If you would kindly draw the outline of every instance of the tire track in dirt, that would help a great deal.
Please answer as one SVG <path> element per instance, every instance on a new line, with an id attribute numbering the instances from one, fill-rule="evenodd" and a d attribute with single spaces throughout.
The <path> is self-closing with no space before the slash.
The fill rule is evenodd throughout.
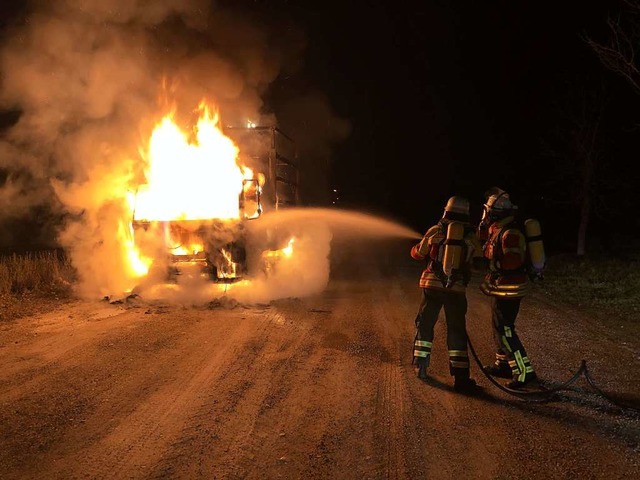
<path id="1" fill-rule="evenodd" d="M 210 478 L 215 475 L 225 478 L 329 478 L 341 470 L 343 478 L 377 478 L 382 460 L 378 461 L 374 446 L 374 416 L 376 384 L 380 352 L 371 346 L 370 323 L 380 321 L 373 317 L 369 301 L 355 304 L 347 298 L 334 297 L 330 291 L 316 310 L 326 313 L 309 316 L 312 305 L 293 302 L 278 305 L 278 311 L 286 318 L 291 318 L 297 329 L 270 333 L 268 344 L 247 375 L 251 386 L 231 411 L 221 407 L 229 401 L 225 398 L 214 398 L 189 420 L 188 425 L 161 466 L 155 470 L 153 477 Z M 224 391 L 233 391 L 241 382 L 241 370 L 227 376 L 220 388 Z M 357 295 L 369 299 L 371 290 L 359 287 Z M 256 376 L 256 372 L 264 372 L 262 378 Z"/>
<path id="2" fill-rule="evenodd" d="M 452 380 L 449 375 L 446 340 L 446 324 L 443 312 L 436 325 L 433 358 L 429 372 L 431 379 L 427 382 L 422 382 L 415 378 L 411 364 L 412 346 L 415 330 L 413 322 L 420 298 L 420 289 L 408 286 L 406 281 L 396 279 L 377 292 L 377 297 L 383 300 L 380 305 L 386 322 L 381 323 L 380 338 L 387 338 L 399 365 L 395 382 L 397 390 L 396 405 L 400 405 L 402 415 L 396 414 L 398 436 L 397 441 L 402 448 L 403 468 L 401 472 L 391 471 L 392 475 L 400 474 L 398 478 L 437 477 L 450 478 L 463 477 L 470 472 L 484 478 L 491 478 L 493 467 L 479 428 L 476 436 L 474 424 L 478 418 L 478 408 L 483 408 L 480 400 L 455 393 L 452 389 Z M 415 297 L 415 303 L 407 303 L 405 299 Z M 451 463 L 451 457 L 459 460 Z"/>
<path id="3" fill-rule="evenodd" d="M 264 335 L 266 345 L 259 355 L 253 356 L 226 371 L 221 378 L 221 389 L 236 397 L 230 402 L 229 398 L 220 398 L 219 394 L 212 392 L 200 408 L 188 421 L 184 430 L 172 447 L 171 451 L 154 472 L 153 476 L 158 479 L 168 474 L 182 478 L 210 478 L 215 475 L 225 478 L 263 478 L 265 465 L 273 464 L 277 467 L 284 463 L 279 458 L 265 452 L 262 445 L 277 438 L 273 432 L 281 433 L 287 430 L 286 420 L 281 414 L 281 406 L 286 400 L 298 382 L 317 377 L 326 366 L 314 360 L 316 353 L 310 339 L 316 336 L 319 327 L 300 318 L 308 314 L 308 309 L 294 301 L 289 305 L 285 303 L 279 307 L 273 307 L 269 329 Z M 236 395 L 240 387 L 242 395 Z"/>
<path id="4" fill-rule="evenodd" d="M 66 362 L 74 351 L 92 342 L 98 336 L 118 328 L 125 322 L 131 320 L 128 310 L 123 310 L 122 307 L 98 305 L 103 308 L 96 310 L 96 302 L 79 302 L 72 305 L 69 310 L 57 311 L 40 315 L 30 320 L 30 337 L 27 347 L 23 348 L 19 357 L 14 356 L 12 350 L 0 350 L 0 362 L 3 366 L 3 371 L 0 377 L 0 387 L 3 391 L 3 401 L 12 402 L 18 400 L 25 390 L 36 391 L 40 388 L 40 379 L 51 371 L 64 358 Z M 25 343 L 25 339 L 15 340 L 15 344 Z"/>
<path id="5" fill-rule="evenodd" d="M 385 459 L 386 473 L 385 478 L 392 479 L 399 479 L 406 478 L 405 461 L 402 438 L 404 434 L 404 417 L 405 413 L 404 402 L 404 391 L 398 366 L 386 364 L 381 367 L 381 378 L 379 382 L 376 415 L 381 428 L 377 431 L 383 446 L 384 444 L 383 458 Z"/>
<path id="6" fill-rule="evenodd" d="M 378 299 L 373 308 L 373 317 L 378 320 L 371 323 L 372 329 L 370 333 L 377 342 L 377 350 L 381 352 L 379 361 L 378 386 L 376 396 L 376 428 L 377 444 L 382 447 L 381 455 L 385 469 L 385 478 L 393 480 L 407 478 L 406 463 L 404 448 L 404 435 L 406 420 L 406 401 L 408 397 L 406 383 L 401 366 L 402 362 L 402 353 L 399 347 L 400 336 L 397 334 L 398 330 L 397 313 L 390 309 L 388 304 L 389 288 L 395 288 L 395 284 L 378 285 L 372 293 L 374 298 Z"/>
<path id="7" fill-rule="evenodd" d="M 1 391 L 0 441 L 0 470 L 31 472 L 36 476 L 46 469 L 50 461 L 72 451 L 83 448 L 111 426 L 113 414 L 120 415 L 118 409 L 105 410 L 102 406 L 111 404 L 114 394 L 125 395 L 129 401 L 134 392 L 126 390 L 138 386 L 136 402 L 149 394 L 149 382 L 141 375 L 136 375 L 135 382 L 131 381 L 130 365 L 138 359 L 146 360 L 162 353 L 163 348 L 156 345 L 146 348 L 145 343 L 149 333 L 147 326 L 152 326 L 152 334 L 159 337 L 161 345 L 167 343 L 164 339 L 173 337 L 178 326 L 163 324 L 156 325 L 156 320 L 146 317 L 146 322 L 138 321 L 134 311 L 124 315 L 117 308 L 110 311 L 94 324 L 101 327 L 78 331 L 72 324 L 74 335 L 82 336 L 83 340 L 70 349 L 64 349 L 64 340 L 70 336 L 66 314 L 57 318 L 47 317 L 46 327 L 53 333 L 43 341 L 48 345 L 61 345 L 63 353 L 53 351 L 48 354 L 57 358 L 53 363 L 42 356 L 33 359 L 36 366 L 28 377 L 8 375 L 7 380 L 12 388 Z M 139 341 L 125 343 L 121 347 L 134 346 L 133 360 L 124 359 L 118 349 L 122 340 L 127 338 Z M 97 348 L 105 339 L 116 342 L 117 347 Z M 33 328 L 40 329 L 40 317 L 29 322 Z M 17 357 L 22 354 L 22 349 L 16 349 L 12 354 Z M 43 343 L 39 334 L 31 343 Z M 34 348 L 29 343 L 25 349 L 30 351 Z M 109 317 L 118 319 L 114 324 Z"/>
<path id="8" fill-rule="evenodd" d="M 372 331 L 372 325 L 378 322 L 372 300 L 373 290 L 371 283 L 361 284 L 353 283 L 344 285 L 344 292 L 332 315 L 329 338 L 337 343 L 330 351 L 332 362 L 321 382 L 336 392 L 327 393 L 320 408 L 320 418 L 313 432 L 313 454 L 304 473 L 312 478 L 328 478 L 338 472 L 345 478 L 377 478 L 380 474 L 382 461 L 375 432 L 378 418 L 376 414 L 380 364 L 381 351 L 378 347 L 380 343 Z"/>
<path id="9" fill-rule="evenodd" d="M 233 359 L 238 345 L 248 344 L 256 339 L 265 328 L 265 320 L 255 319 L 259 322 L 257 330 L 252 331 L 250 322 L 239 322 L 233 326 L 223 342 L 205 341 L 205 349 L 191 353 L 186 345 L 182 351 L 190 354 L 176 368 L 180 373 L 175 380 L 161 387 L 142 402 L 137 404 L 131 413 L 119 419 L 117 426 L 107 435 L 75 457 L 73 464 L 60 471 L 61 477 L 118 478 L 142 476 L 159 461 L 165 448 L 179 432 L 185 419 L 200 404 L 203 391 L 214 388 L 215 380 L 227 360 Z M 200 322 L 195 333 L 207 338 L 209 326 L 206 322 Z M 259 341 L 251 346 L 259 351 Z M 122 408 L 126 408 L 128 403 L 123 403 Z"/>

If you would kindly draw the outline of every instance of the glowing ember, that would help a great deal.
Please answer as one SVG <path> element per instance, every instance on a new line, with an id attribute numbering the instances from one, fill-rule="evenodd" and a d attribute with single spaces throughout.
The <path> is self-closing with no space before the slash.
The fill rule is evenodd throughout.
<path id="1" fill-rule="evenodd" d="M 243 179 L 252 177 L 252 172 L 248 169 L 243 169 L 237 164 L 238 148 L 219 128 L 219 119 L 217 113 L 212 113 L 205 103 L 199 105 L 200 117 L 194 130 L 195 138 L 191 139 L 188 134 L 176 125 L 171 114 L 165 116 L 152 133 L 146 157 L 148 164 L 145 172 L 147 184 L 139 187 L 135 200 L 134 220 L 164 221 L 179 220 L 226 219 L 235 219 L 241 217 L 238 198 L 242 191 Z"/>

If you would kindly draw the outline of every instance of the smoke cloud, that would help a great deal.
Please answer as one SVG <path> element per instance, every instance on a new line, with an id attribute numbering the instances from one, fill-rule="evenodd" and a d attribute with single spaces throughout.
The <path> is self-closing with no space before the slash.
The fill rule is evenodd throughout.
<path id="1" fill-rule="evenodd" d="M 224 124 L 244 124 L 248 118 L 263 125 L 276 123 L 275 115 L 264 110 L 261 97 L 282 71 L 293 72 L 300 64 L 305 42 L 303 34 L 294 27 L 278 30 L 251 20 L 232 9 L 214 8 L 209 0 L 40 0 L 31 2 L 23 18 L 8 30 L 0 50 L 0 109 L 20 112 L 17 122 L 4 132 L 0 144 L 0 225 L 9 219 L 26 215 L 43 206 L 63 223 L 56 223 L 57 242 L 68 251 L 80 277 L 79 292 L 83 296 L 109 295 L 129 288 L 133 279 L 127 268 L 126 250 L 115 235 L 128 227 L 127 193 L 141 176 L 141 147 L 145 146 L 154 124 L 175 105 L 179 124 L 188 125 L 199 101 L 205 97 L 218 107 Z M 348 134 L 348 124 L 334 115 L 323 96 L 305 94 L 307 99 L 291 100 L 284 115 L 289 123 L 312 126 L 302 133 L 308 148 L 321 146 L 326 156 L 330 144 Z M 312 229 L 314 236 L 326 239 L 318 258 L 326 257 L 330 235 Z M 300 249 L 304 252 L 307 233 L 298 231 Z M 255 287 L 249 297 L 266 300 Z M 310 281 L 309 292 L 326 280 Z M 306 122 L 305 118 L 317 118 L 316 123 Z"/>
<path id="2" fill-rule="evenodd" d="M 259 304 L 282 298 L 309 296 L 322 292 L 328 283 L 330 270 L 329 257 L 332 233 L 325 222 L 310 221 L 290 228 L 287 233 L 294 239 L 291 245 L 291 256 L 283 256 L 270 263 L 258 258 L 252 259 L 254 273 L 250 279 L 230 284 L 215 284 L 201 274 L 199 267 L 184 268 L 177 284 L 156 283 L 140 290 L 140 295 L 146 300 L 151 301 L 155 300 L 170 301 L 188 305 L 205 303 L 214 300 L 231 300 L 245 304 Z M 261 228 L 249 241 L 250 250 L 258 255 L 266 249 L 264 232 Z"/>
<path id="3" fill-rule="evenodd" d="M 255 256 L 247 260 L 255 272 L 251 280 L 228 285 L 211 283 L 196 265 L 190 270 L 184 268 L 177 284 L 155 283 L 151 281 L 147 287 L 143 285 L 139 292 L 146 300 L 166 300 L 186 304 L 199 304 L 216 299 L 226 299 L 248 304 L 263 303 L 282 298 L 307 296 L 322 292 L 329 281 L 330 269 L 330 250 L 333 239 L 363 246 L 366 240 L 396 238 L 419 240 L 421 234 L 395 222 L 361 213 L 320 208 L 293 208 L 265 214 L 259 221 L 249 223 L 247 247 Z M 275 235 L 281 239 L 275 243 L 281 246 L 289 244 L 291 248 L 291 256 L 281 256 L 272 263 L 264 260 L 261 253 L 273 247 L 271 241 Z"/>

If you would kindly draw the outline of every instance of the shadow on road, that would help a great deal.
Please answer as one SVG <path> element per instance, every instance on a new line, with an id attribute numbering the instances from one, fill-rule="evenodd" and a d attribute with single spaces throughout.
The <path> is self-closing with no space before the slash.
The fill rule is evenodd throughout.
<path id="1" fill-rule="evenodd" d="M 579 387 L 573 387 L 556 393 L 541 401 L 528 401 L 517 398 L 505 397 L 492 387 L 487 388 L 479 387 L 478 391 L 472 395 L 466 394 L 458 394 L 493 405 L 501 406 L 519 410 L 527 414 L 531 414 L 553 420 L 570 428 L 593 432 L 600 432 L 623 441 L 632 448 L 640 447 L 640 424 L 623 427 L 619 421 L 623 418 L 640 421 L 640 412 L 630 409 L 621 408 L 612 404 L 592 390 Z M 430 376 L 421 381 L 426 387 L 435 388 L 443 391 L 454 392 L 453 386 L 434 377 Z M 632 406 L 639 404 L 638 398 L 633 396 L 626 396 L 620 400 Z"/>

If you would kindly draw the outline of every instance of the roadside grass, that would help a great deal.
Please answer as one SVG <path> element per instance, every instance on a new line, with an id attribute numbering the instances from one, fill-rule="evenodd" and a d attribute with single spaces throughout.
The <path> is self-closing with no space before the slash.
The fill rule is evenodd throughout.
<path id="1" fill-rule="evenodd" d="M 562 255 L 549 258 L 544 281 L 538 284 L 538 290 L 555 299 L 570 305 L 588 309 L 600 317 L 619 318 L 636 323 L 640 323 L 640 256 L 631 256 L 623 259 L 603 258 L 598 257 L 582 258 Z"/>
<path id="2" fill-rule="evenodd" d="M 39 252 L 35 253 L 16 254 L 0 257 L 0 294 L 23 294 L 29 292 L 43 294 L 61 294 L 68 290 L 73 279 L 73 269 L 68 259 L 63 255 L 53 252 Z"/>
<path id="3" fill-rule="evenodd" d="M 10 320 L 34 313 L 44 308 L 46 304 L 71 297 L 71 288 L 75 272 L 69 261 L 64 255 L 57 252 L 47 251 L 41 252 L 0 256 L 0 320 Z"/>

